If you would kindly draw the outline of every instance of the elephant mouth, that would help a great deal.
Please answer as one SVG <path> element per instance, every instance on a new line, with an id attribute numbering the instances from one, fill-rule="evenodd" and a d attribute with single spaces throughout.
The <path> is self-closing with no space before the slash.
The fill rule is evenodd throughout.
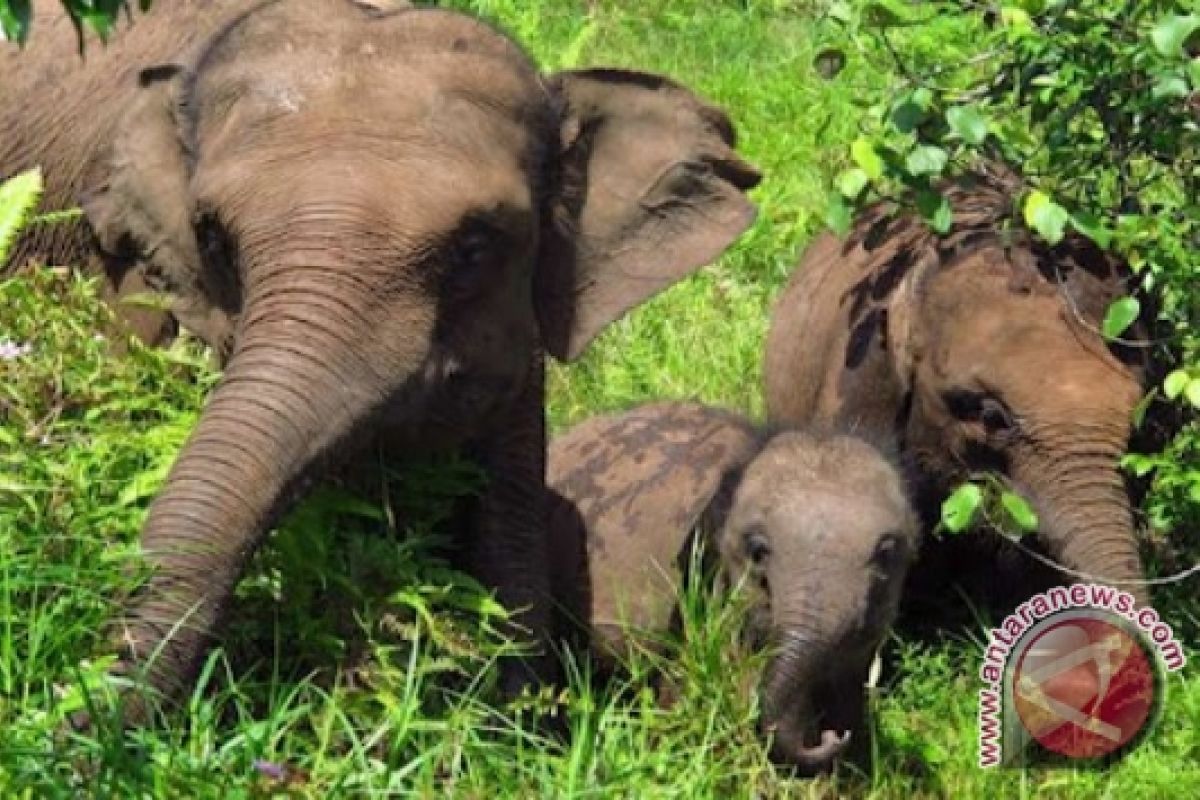
<path id="1" fill-rule="evenodd" d="M 796 698 L 774 717 L 764 716 L 760 723 L 764 733 L 771 736 L 770 758 L 777 766 L 794 770 L 800 777 L 812 777 L 831 772 L 838 762 L 849 753 L 852 743 L 857 747 L 859 738 L 865 735 L 865 722 L 862 708 L 863 686 L 861 681 L 844 680 L 840 681 L 819 681 L 808 688 L 800 690 Z"/>

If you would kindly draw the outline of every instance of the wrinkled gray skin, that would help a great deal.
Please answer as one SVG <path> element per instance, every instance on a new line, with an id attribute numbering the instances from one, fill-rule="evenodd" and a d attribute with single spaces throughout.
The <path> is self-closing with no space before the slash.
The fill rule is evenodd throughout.
<path id="1" fill-rule="evenodd" d="M 761 684 L 764 729 L 774 733 L 772 757 L 810 774 L 829 769 L 853 741 L 858 759 L 868 759 L 864 691 L 869 667 L 896 610 L 903 581 L 917 547 L 918 528 L 899 473 L 877 449 L 857 437 L 786 431 L 764 436 L 740 416 L 695 403 L 671 401 L 588 421 L 551 442 L 548 461 L 551 548 L 567 619 L 582 625 L 604 667 L 611 669 L 636 646 L 645 646 L 670 628 L 694 536 L 701 536 L 717 554 L 719 579 L 752 591 L 751 613 L 746 623 L 747 642 L 771 643 L 776 650 Z"/>
<path id="2" fill-rule="evenodd" d="M 733 128 L 724 114 L 663 77 L 600 69 L 543 76 L 516 45 L 484 24 L 456 13 L 432 9 L 380 10 L 397 4 L 323 0 L 161 2 L 118 32 L 107 49 L 92 42 L 84 64 L 57 0 L 37 2 L 34 35 L 25 51 L 0 49 L 0 176 L 43 164 L 51 207 L 83 200 L 87 224 L 24 240 L 20 254 L 65 264 L 88 257 L 106 273 L 112 295 L 148 285 L 177 297 L 170 320 L 130 320 L 151 341 L 181 323 L 219 351 L 226 371 L 149 513 L 141 541 L 154 573 L 119 624 L 120 672 L 148 666 L 149 684 L 170 698 L 186 688 L 245 563 L 272 525 L 326 468 L 375 441 L 398 453 L 463 448 L 491 473 L 465 561 L 516 615 L 524 637 L 544 645 L 550 621 L 544 527 L 543 351 L 572 360 L 602 328 L 630 308 L 720 254 L 751 222 L 755 211 L 743 194 L 759 176 L 735 154 Z M 553 671 L 547 655 L 502 666 L 501 689 L 509 695 Z M 130 722 L 144 719 L 145 706 L 136 695 L 128 703 Z"/>
<path id="3" fill-rule="evenodd" d="M 1118 463 L 1130 440 L 1133 414 L 1148 382 L 1148 350 L 1108 344 L 1098 332 L 1109 304 L 1132 291 L 1129 271 L 1074 234 L 1053 248 L 1018 230 L 1005 232 L 1018 190 L 1011 175 L 996 173 L 953 188 L 954 226 L 940 238 L 912 217 L 891 218 L 884 207 L 865 212 L 844 241 L 826 233 L 812 243 L 776 304 L 767 341 L 764 369 L 769 416 L 774 423 L 793 425 L 837 425 L 898 440 L 917 484 L 914 491 L 928 526 L 936 522 L 941 501 L 962 481 L 985 470 L 1001 476 L 1031 501 L 1040 518 L 1039 540 L 1047 553 L 1071 570 L 1122 585 L 1147 603 L 1130 500 Z M 968 540 L 929 544 L 930 555 L 946 562 L 943 571 L 959 575 L 967 563 L 986 562 L 990 547 Z M 1015 575 L 997 570 L 1003 551 L 992 553 L 991 568 L 970 576 L 999 605 L 1022 600 L 1005 590 Z M 1141 321 L 1124 335 L 1134 340 L 1148 335 Z M 1022 581 L 1042 571 L 1027 562 L 1019 575 Z M 1057 582 L 1076 580 L 1075 575 L 1057 575 Z"/>

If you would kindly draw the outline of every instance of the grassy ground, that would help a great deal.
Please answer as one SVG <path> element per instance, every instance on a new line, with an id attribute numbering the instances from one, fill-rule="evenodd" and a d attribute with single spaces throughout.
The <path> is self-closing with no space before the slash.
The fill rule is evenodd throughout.
<path id="1" fill-rule="evenodd" d="M 902 797 L 1037 796 L 1187 797 L 1200 795 L 1200 685 L 1195 667 L 1171 678 L 1163 719 L 1147 744 L 1106 771 L 1072 767 L 984 772 L 975 768 L 977 670 L 983 629 L 951 632 L 939 642 L 893 638 L 875 703 L 876 774 L 799 782 L 773 771 L 753 731 L 752 663 L 730 659 L 738 601 L 688 591 L 686 642 L 665 662 L 640 657 L 624 690 L 597 690 L 581 665 L 563 696 L 538 698 L 530 704 L 567 713 L 570 744 L 545 742 L 516 720 L 507 725 L 486 706 L 488 666 L 503 646 L 492 630 L 496 609 L 486 596 L 430 553 L 445 498 L 469 489 L 471 476 L 450 462 L 397 472 L 365 499 L 327 488 L 287 520 L 240 588 L 233 624 L 188 705 L 124 747 L 113 729 L 53 745 L 52 733 L 63 713 L 98 699 L 105 689 L 100 630 L 133 577 L 126 572 L 143 514 L 214 379 L 202 354 L 186 346 L 113 360 L 93 334 L 103 316 L 87 284 L 44 270 L 0 285 L 0 337 L 33 345 L 29 355 L 0 364 L 0 797 L 87 796 L 217 797 L 414 795 L 432 797 Z M 823 81 L 810 66 L 819 49 L 846 35 L 821 14 L 827 4 L 761 0 L 666 0 L 645 4 L 551 0 L 477 0 L 460 3 L 502 23 L 547 67 L 617 64 L 672 73 L 729 109 L 739 125 L 744 151 L 769 177 L 755 195 L 763 211 L 754 229 L 718 264 L 647 305 L 607 332 L 580 364 L 553 371 L 550 412 L 557 429 L 597 412 L 654 398 L 694 396 L 760 414 L 759 359 L 769 302 L 820 222 L 826 182 L 842 165 L 862 104 L 885 96 L 892 77 L 884 60 L 850 46 L 847 69 L 834 81 Z M 901 45 L 918 60 L 954 60 L 971 51 L 972 28 L 962 21 L 940 20 L 903 32 Z M 1164 597 L 1194 654 L 1199 613 L 1184 593 Z M 684 689 L 670 710 L 656 708 L 647 675 L 657 666 Z"/>

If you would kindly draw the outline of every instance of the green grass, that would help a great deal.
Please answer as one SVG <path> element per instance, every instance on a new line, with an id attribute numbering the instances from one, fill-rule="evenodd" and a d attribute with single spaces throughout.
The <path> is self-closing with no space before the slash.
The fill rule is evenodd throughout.
<path id="1" fill-rule="evenodd" d="M 144 512 L 215 379 L 202 353 L 185 344 L 164 352 L 133 347 L 128 359 L 114 360 L 94 334 L 106 315 L 86 282 L 43 270 L 0 284 L 0 338 L 32 343 L 30 355 L 0 364 L 0 797 L 323 797 L 401 795 L 432 797 L 1008 797 L 1184 797 L 1200 795 L 1200 683 L 1195 666 L 1172 678 L 1163 719 L 1149 742 L 1111 769 L 1049 768 L 984 772 L 975 768 L 976 700 L 982 629 L 950 632 L 941 643 L 893 638 L 875 704 L 876 774 L 799 782 L 773 770 L 754 731 L 753 660 L 732 659 L 739 604 L 691 586 L 686 596 L 686 643 L 635 659 L 627 686 L 600 690 L 578 663 L 565 693 L 531 699 L 529 706 L 567 714 L 569 742 L 546 742 L 526 724 L 523 710 L 488 708 L 490 665 L 505 646 L 493 629 L 497 608 L 483 592 L 434 556 L 435 530 L 449 498 L 470 488 L 473 475 L 451 461 L 390 473 L 373 490 L 326 488 L 281 526 L 240 587 L 232 624 L 188 704 L 124 744 L 111 726 L 55 744 L 54 732 L 64 713 L 101 699 L 105 691 L 102 627 L 137 576 L 127 574 Z M 762 210 L 756 226 L 723 259 L 614 325 L 578 364 L 553 368 L 549 412 L 557 429 L 595 413 L 662 397 L 698 397 L 761 416 L 759 361 L 769 305 L 808 240 L 820 229 L 827 181 L 842 168 L 864 106 L 886 96 L 893 77 L 884 58 L 848 44 L 817 2 L 664 0 L 645 4 L 551 0 L 480 0 L 452 4 L 476 9 L 517 35 L 546 68 L 609 64 L 672 73 L 732 112 L 746 154 L 768 177 L 754 195 Z M 919 62 L 952 61 L 972 51 L 973 27 L 953 19 L 927 23 L 899 35 L 900 46 Z M 1193 656 L 1199 623 L 1195 600 L 1181 591 L 1164 595 L 1168 618 L 1183 627 Z M 839 41 L 850 55 L 846 70 L 834 81 L 821 80 L 811 67 L 815 53 Z M 650 675 L 657 670 L 681 689 L 675 706 L 658 708 Z M 287 774 L 272 779 L 254 768 L 256 759 L 283 766 Z"/>

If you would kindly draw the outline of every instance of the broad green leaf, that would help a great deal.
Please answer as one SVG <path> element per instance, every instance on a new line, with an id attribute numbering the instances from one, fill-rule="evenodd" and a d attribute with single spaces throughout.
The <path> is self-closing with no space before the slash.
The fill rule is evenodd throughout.
<path id="1" fill-rule="evenodd" d="M 1156 50 L 1164 56 L 1169 57 L 1181 56 L 1183 47 L 1188 38 L 1200 27 L 1200 15 L 1173 15 L 1164 18 L 1155 25 L 1151 32 L 1151 39 Z"/>
<path id="2" fill-rule="evenodd" d="M 947 198 L 939 192 L 927 190 L 919 193 L 916 199 L 918 209 L 924 218 L 937 233 L 944 234 L 949 231 L 953 223 L 953 210 Z"/>
<path id="3" fill-rule="evenodd" d="M 1024 217 L 1027 224 L 1051 244 L 1056 244 L 1062 241 L 1065 233 L 1065 228 L 1070 216 L 1066 209 L 1056 203 L 1047 195 L 1035 189 L 1027 198 L 1024 205 Z"/>
<path id="4" fill-rule="evenodd" d="M 25 227 L 41 196 L 44 188 L 40 169 L 36 168 L 14 176 L 0 185 L 0 266 L 4 265 L 9 256 L 9 252 L 17 237 Z"/>
<path id="5" fill-rule="evenodd" d="M 1120 337 L 1137 318 L 1140 312 L 1140 303 L 1135 297 L 1125 296 L 1113 301 L 1107 309 L 1102 325 L 1102 332 L 1107 339 L 1114 339 Z"/>
<path id="6" fill-rule="evenodd" d="M 974 106 L 955 106 L 946 111 L 946 120 L 951 129 L 965 142 L 972 145 L 979 145 L 986 139 L 988 132 L 987 120 Z"/>
<path id="7" fill-rule="evenodd" d="M 896 105 L 891 114 L 891 120 L 894 127 L 901 133 L 910 133 L 919 126 L 926 116 L 926 109 L 909 98 Z"/>
<path id="8" fill-rule="evenodd" d="M 1196 408 L 1200 408 L 1200 378 L 1192 378 L 1184 390 L 1184 395 L 1191 405 Z"/>
<path id="9" fill-rule="evenodd" d="M 839 236 L 845 236 L 849 231 L 852 220 L 852 210 L 840 194 L 830 194 L 825 214 L 825 223 Z"/>
<path id="10" fill-rule="evenodd" d="M 1014 492 L 1006 490 L 1001 493 L 1000 502 L 1011 520 L 1024 532 L 1033 532 L 1037 531 L 1039 523 L 1037 515 L 1027 501 L 1020 495 Z"/>
<path id="11" fill-rule="evenodd" d="M 27 38 L 31 17 L 31 4 L 29 0 L 0 0 L 0 36 L 9 41 L 23 42 Z"/>
<path id="12" fill-rule="evenodd" d="M 866 4 L 863 13 L 864 20 L 874 27 L 884 28 L 904 25 L 909 22 L 909 12 L 905 5 L 897 0 L 874 0 Z"/>
<path id="13" fill-rule="evenodd" d="M 875 181 L 879 180 L 884 176 L 885 164 L 872 143 L 868 139 L 860 137 L 851 144 L 851 156 L 855 163 L 866 173 L 870 180 Z"/>
<path id="14" fill-rule="evenodd" d="M 869 178 L 864 170 L 857 168 L 852 168 L 841 173 L 837 179 L 837 185 L 839 190 L 843 196 L 851 200 L 857 198 L 869 182 Z"/>
<path id="15" fill-rule="evenodd" d="M 1183 369 L 1177 369 L 1170 373 L 1165 379 L 1163 384 L 1164 392 L 1167 398 L 1172 400 L 1178 398 L 1189 384 L 1191 377 L 1187 371 Z"/>
<path id="16" fill-rule="evenodd" d="M 1163 74 L 1155 82 L 1151 91 L 1151 96 L 1157 100 L 1187 97 L 1190 92 L 1188 83 L 1181 74 Z"/>
<path id="17" fill-rule="evenodd" d="M 941 507 L 941 524 L 952 533 L 961 533 L 970 527 L 982 502 L 983 496 L 981 488 L 973 483 L 964 483 L 955 490 L 943 503 Z"/>
<path id="18" fill-rule="evenodd" d="M 1114 232 L 1107 228 L 1099 217 L 1087 212 L 1077 212 L 1072 214 L 1070 219 L 1072 227 L 1095 243 L 1102 249 L 1107 250 L 1111 244 Z"/>
<path id="19" fill-rule="evenodd" d="M 1028 12 L 1021 8 L 1013 6 L 1006 6 L 1001 9 L 1000 17 L 1002 25 L 1012 34 L 1017 36 L 1030 33 L 1034 30 L 1032 20 Z"/>
<path id="20" fill-rule="evenodd" d="M 930 145 L 920 145 L 915 148 L 907 155 L 905 165 L 911 175 L 940 175 L 948 161 L 948 154 L 944 149 Z"/>
<path id="21" fill-rule="evenodd" d="M 1143 454 L 1138 454 L 1133 453 L 1125 455 L 1121 460 L 1121 466 L 1129 471 L 1136 477 L 1144 477 L 1150 473 L 1155 467 L 1155 463 L 1153 459 Z"/>

